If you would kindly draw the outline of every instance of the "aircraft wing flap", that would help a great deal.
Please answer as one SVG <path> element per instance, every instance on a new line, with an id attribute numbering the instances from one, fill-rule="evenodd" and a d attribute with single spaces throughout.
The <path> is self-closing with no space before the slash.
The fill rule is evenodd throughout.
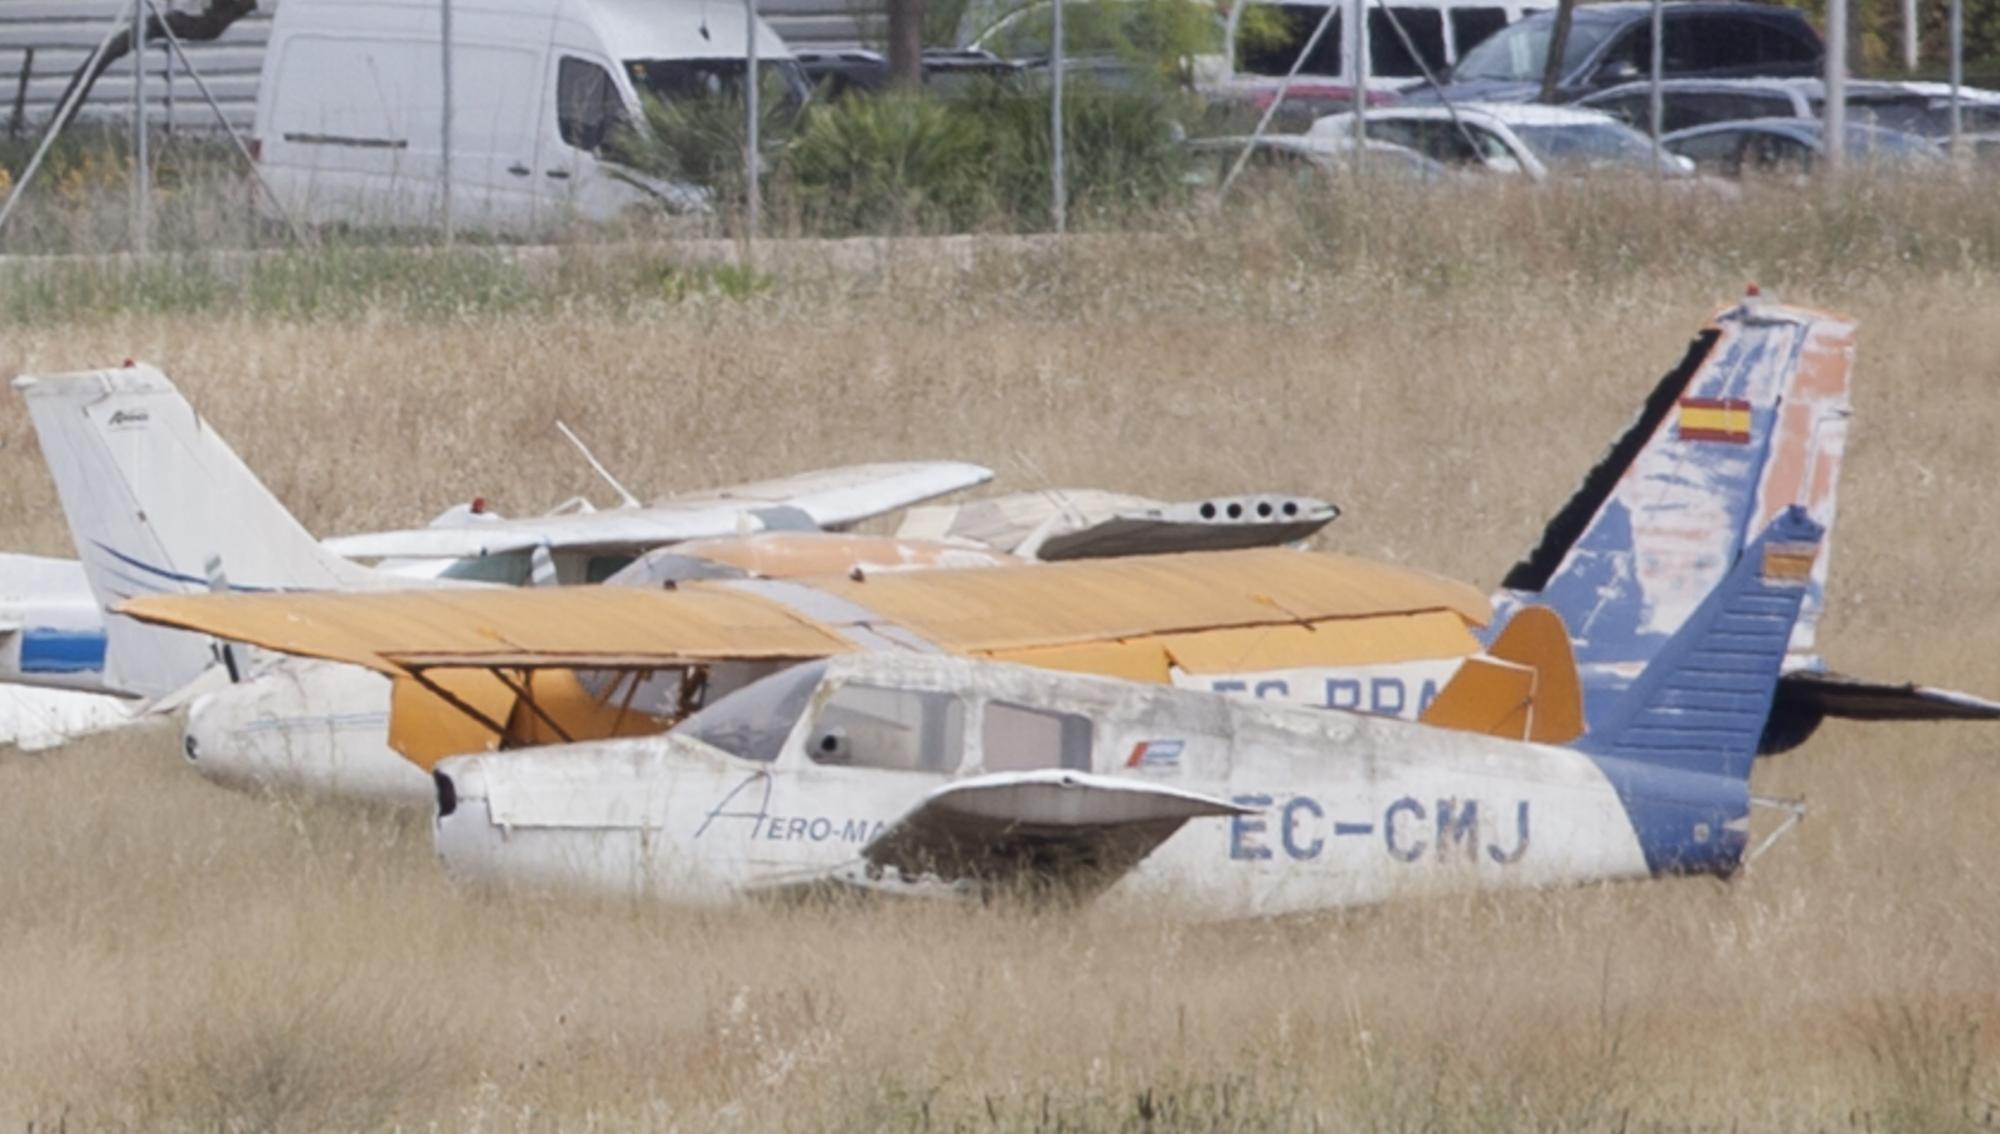
<path id="1" fill-rule="evenodd" d="M 1249 810 L 1218 798 L 1125 779 L 1061 770 L 981 775 L 940 788 L 869 843 L 861 853 L 872 868 L 894 869 L 906 879 L 929 877 L 948 883 L 969 882 L 989 886 L 1056 884 L 1089 895 L 1110 886 L 1192 819 L 1247 814 Z"/>
<path id="2" fill-rule="evenodd" d="M 2000 720 L 2000 701 L 1918 684 L 1875 681 L 1831 672 L 1795 671 L 1781 677 L 1778 695 L 1781 701 L 1813 709 L 1828 716 L 1860 720 L 1887 721 L 1938 720 Z"/>

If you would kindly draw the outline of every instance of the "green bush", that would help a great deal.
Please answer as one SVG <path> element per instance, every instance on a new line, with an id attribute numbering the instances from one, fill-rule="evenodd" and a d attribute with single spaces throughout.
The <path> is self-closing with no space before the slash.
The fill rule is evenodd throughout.
<path id="1" fill-rule="evenodd" d="M 990 137 L 979 121 L 952 104 L 919 94 L 894 92 L 872 97 L 858 97 L 812 108 L 784 155 L 781 174 L 807 225 L 839 232 L 967 227 L 976 220 L 983 206 L 983 184 Z"/>
<path id="2" fill-rule="evenodd" d="M 790 195 L 802 223 L 810 230 L 835 233 L 867 231 L 960 231 L 981 226 L 1029 230 L 1045 228 L 1050 218 L 1051 165 L 1047 93 L 1025 85 L 992 83 L 974 86 L 950 98 L 899 92 L 815 106 L 777 165 L 782 194 Z M 1072 214 L 1110 221 L 1164 204 L 1181 189 L 1182 154 L 1174 138 L 1173 96 L 1072 85 L 1065 100 L 1066 172 Z"/>

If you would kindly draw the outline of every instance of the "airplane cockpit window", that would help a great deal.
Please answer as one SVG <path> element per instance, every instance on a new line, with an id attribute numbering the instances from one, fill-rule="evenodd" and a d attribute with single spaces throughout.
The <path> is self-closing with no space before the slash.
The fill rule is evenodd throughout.
<path id="1" fill-rule="evenodd" d="M 443 578 L 493 583 L 511 586 L 524 586 L 530 581 L 531 565 L 529 552 L 504 552 L 454 560 L 438 574 Z"/>
<path id="2" fill-rule="evenodd" d="M 839 688 L 823 707 L 808 736 L 808 755 L 817 763 L 908 771 L 947 772 L 957 770 L 962 754 L 965 708 L 958 697 L 949 693 L 887 688 L 856 684 Z"/>
<path id="3" fill-rule="evenodd" d="M 765 763 L 775 760 L 826 672 L 825 661 L 797 665 L 751 683 L 694 713 L 673 730 L 745 760 Z"/>
<path id="4" fill-rule="evenodd" d="M 985 706 L 981 735 L 984 770 L 991 773 L 1061 768 L 1079 771 L 1091 770 L 1092 724 L 1087 718 L 1074 714 L 1048 711 L 997 701 Z"/>

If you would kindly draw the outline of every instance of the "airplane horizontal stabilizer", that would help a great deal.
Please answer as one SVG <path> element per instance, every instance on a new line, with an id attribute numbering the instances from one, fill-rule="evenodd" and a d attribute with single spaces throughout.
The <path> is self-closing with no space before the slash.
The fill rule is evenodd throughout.
<path id="1" fill-rule="evenodd" d="M 1222 799 L 1129 780 L 1070 771 L 1048 770 L 976 776 L 938 789 L 863 848 L 862 857 L 874 867 L 896 869 L 906 880 L 929 876 L 945 882 L 969 881 L 993 887 L 1058 879 L 1080 893 L 1091 894 L 1108 887 L 1192 819 L 1247 814 L 1249 810 Z"/>
<path id="2" fill-rule="evenodd" d="M 1873 721 L 1980 720 L 2000 719 L 2000 702 L 1962 692 L 1909 683 L 1883 682 L 1826 672 L 1798 671 L 1782 676 L 1777 697 L 1781 709 L 1804 708 L 1824 716 Z"/>

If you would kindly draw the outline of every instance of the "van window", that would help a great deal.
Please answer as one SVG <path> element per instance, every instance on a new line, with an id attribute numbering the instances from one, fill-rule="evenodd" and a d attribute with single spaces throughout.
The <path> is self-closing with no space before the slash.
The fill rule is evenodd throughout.
<path id="1" fill-rule="evenodd" d="M 1461 58 L 1474 47 L 1507 25 L 1508 21 L 1505 9 L 1498 7 L 1466 7 L 1451 9 L 1449 13 L 1455 52 Z"/>
<path id="2" fill-rule="evenodd" d="M 808 738 L 808 755 L 817 763 L 906 771 L 949 772 L 957 770 L 962 754 L 964 723 L 963 703 L 953 694 L 852 684 L 839 688 L 818 714 Z"/>
<path id="3" fill-rule="evenodd" d="M 1060 768 L 1087 772 L 1091 768 L 1092 723 L 1080 715 L 1041 710 L 996 700 L 985 707 L 981 736 L 984 769 L 988 772 L 1005 772 Z"/>
<path id="4" fill-rule="evenodd" d="M 1248 36 L 1239 34 L 1237 46 L 1237 69 L 1250 74 L 1283 76 L 1289 72 L 1328 9 L 1325 5 L 1282 4 L 1271 6 L 1276 18 L 1270 21 L 1270 33 Z M 1312 54 L 1299 69 L 1300 74 L 1333 76 L 1342 74 L 1342 10 L 1336 9 Z"/>
<path id="5" fill-rule="evenodd" d="M 1372 73 L 1387 78 L 1422 77 L 1427 69 L 1431 75 L 1438 75 L 1446 64 L 1442 13 L 1438 9 L 1403 7 L 1391 8 L 1371 7 L 1368 12 L 1369 55 Z M 1416 56 L 1412 56 L 1410 46 L 1415 46 Z"/>
<path id="6" fill-rule="evenodd" d="M 1675 12 L 1665 20 L 1664 65 L 1669 73 L 1785 73 L 1819 59 L 1818 46 L 1791 28 L 1766 20 L 1723 14 Z"/>
<path id="7" fill-rule="evenodd" d="M 623 62 L 628 77 L 642 97 L 650 96 L 664 103 L 720 97 L 742 100 L 745 64 L 742 59 L 706 58 L 702 59 L 631 59 Z M 789 115 L 798 112 L 811 88 L 801 66 L 793 59 L 759 61 L 759 92 L 762 105 Z"/>
<path id="8" fill-rule="evenodd" d="M 596 153 L 624 118 L 624 108 L 611 73 L 599 65 L 576 57 L 565 56 L 560 59 L 557 88 L 557 118 L 559 134 L 563 142 L 580 150 Z"/>

